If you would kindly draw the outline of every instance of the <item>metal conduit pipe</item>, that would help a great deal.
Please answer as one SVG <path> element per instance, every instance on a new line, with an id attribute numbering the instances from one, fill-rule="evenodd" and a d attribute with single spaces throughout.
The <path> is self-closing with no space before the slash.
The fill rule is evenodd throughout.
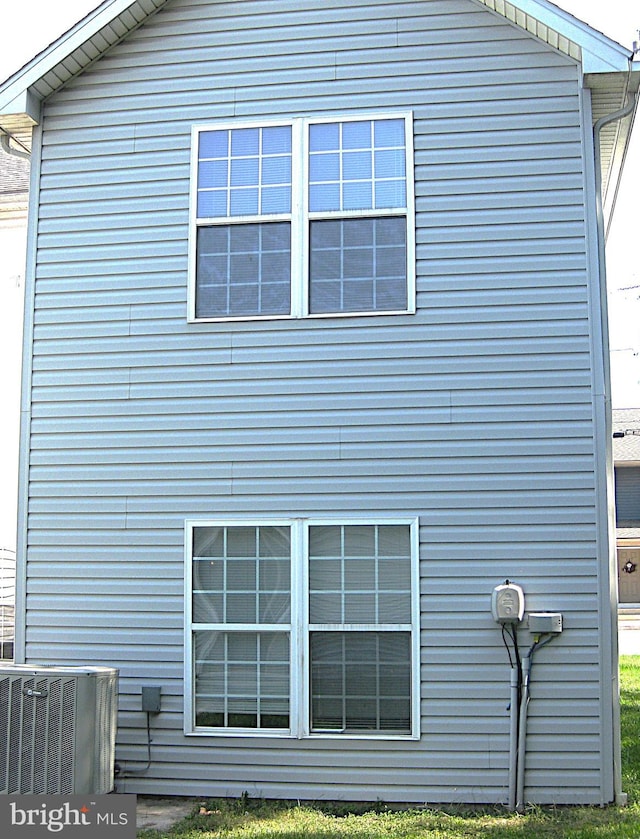
<path id="1" fill-rule="evenodd" d="M 509 795 L 508 806 L 510 811 L 515 811 L 517 798 L 517 776 L 518 754 L 518 735 L 519 701 L 520 679 L 518 667 L 514 665 L 511 669 L 510 694 L 510 724 L 509 747 Z"/>
<path id="2" fill-rule="evenodd" d="M 536 639 L 534 643 L 523 657 L 521 664 L 522 673 L 521 680 L 521 694 L 518 723 L 518 742 L 516 792 L 516 811 L 522 813 L 525 808 L 525 769 L 528 707 L 530 698 L 530 678 L 534 652 L 549 643 L 555 637 L 548 634 L 543 640 Z"/>
<path id="3" fill-rule="evenodd" d="M 523 812 L 525 804 L 524 799 L 525 777 L 525 769 L 527 714 L 529 699 L 529 682 L 533 647 L 522 659 L 522 673 L 521 696 L 519 711 L 518 729 L 516 799 L 516 804 L 515 808 L 517 812 Z"/>

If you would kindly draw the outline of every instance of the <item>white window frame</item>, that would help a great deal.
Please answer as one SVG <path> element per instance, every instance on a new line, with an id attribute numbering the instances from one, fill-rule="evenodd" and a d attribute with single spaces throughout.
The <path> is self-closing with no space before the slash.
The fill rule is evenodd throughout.
<path id="1" fill-rule="evenodd" d="M 251 518 L 191 519 L 185 521 L 185 584 L 184 589 L 185 611 L 184 644 L 184 735 L 215 737 L 264 737 L 348 740 L 418 740 L 420 736 L 420 598 L 419 577 L 419 521 L 417 517 L 378 517 L 360 518 Z M 410 527 L 411 555 L 411 624 L 354 624 L 356 631 L 402 631 L 411 633 L 411 732 L 404 734 L 395 733 L 311 731 L 310 660 L 310 625 L 318 632 L 326 628 L 342 630 L 344 625 L 322 626 L 309 623 L 309 528 L 319 526 L 376 525 L 401 525 Z M 289 527 L 291 537 L 291 608 L 290 623 L 277 626 L 278 631 L 290 632 L 290 670 L 289 687 L 290 729 L 214 728 L 196 727 L 195 720 L 194 633 L 204 628 L 222 631 L 260 631 L 260 624 L 236 624 L 202 625 L 194 623 L 192 612 L 193 565 L 192 560 L 193 530 L 200 527 Z"/>
<path id="2" fill-rule="evenodd" d="M 401 315 L 416 312 L 415 201 L 413 127 L 413 112 L 383 112 L 338 114 L 280 120 L 222 121 L 193 126 L 191 140 L 190 194 L 188 258 L 188 322 L 195 323 L 265 320 Z M 394 216 L 406 217 L 406 263 L 407 305 L 405 309 L 310 313 L 309 308 L 310 222 L 316 219 L 382 218 Z M 291 311 L 287 314 L 261 314 L 207 317 L 196 317 L 196 287 L 197 229 L 201 226 L 261 223 L 291 220 Z M 309 127 L 314 124 L 339 123 L 386 119 L 402 119 L 405 123 L 405 165 L 406 207 L 335 211 L 310 213 L 308 205 L 309 188 Z M 206 131 L 290 126 L 292 131 L 292 165 L 291 214 L 232 216 L 213 219 L 198 219 L 197 215 L 199 134 Z"/>

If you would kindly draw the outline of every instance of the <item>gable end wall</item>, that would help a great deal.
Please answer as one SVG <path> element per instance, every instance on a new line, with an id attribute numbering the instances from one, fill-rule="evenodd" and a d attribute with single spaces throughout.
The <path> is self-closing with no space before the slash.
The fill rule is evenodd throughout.
<path id="1" fill-rule="evenodd" d="M 26 661 L 116 665 L 122 686 L 117 762 L 134 767 L 146 762 L 146 718 L 140 709 L 140 686 L 161 684 L 163 711 L 154 722 L 151 766 L 147 774 L 118 783 L 125 792 L 387 800 L 500 802 L 507 796 L 509 669 L 507 655 L 489 609 L 491 589 L 508 577 L 524 586 L 529 610 L 562 611 L 566 629 L 536 660 L 529 724 L 526 798 L 536 802 L 600 803 L 613 795 L 602 769 L 612 746 L 603 733 L 601 710 L 597 535 L 590 327 L 579 68 L 571 61 L 468 0 L 232 3 L 176 0 L 47 103 L 44 112 L 34 295 L 25 648 Z M 235 516 L 345 515 L 420 515 L 422 668 L 422 737 L 418 743 L 192 737 L 182 735 L 184 519 Z M 410 109 L 414 112 L 418 311 L 414 316 L 190 325 L 186 322 L 189 150 L 191 124 L 231 119 Z"/>

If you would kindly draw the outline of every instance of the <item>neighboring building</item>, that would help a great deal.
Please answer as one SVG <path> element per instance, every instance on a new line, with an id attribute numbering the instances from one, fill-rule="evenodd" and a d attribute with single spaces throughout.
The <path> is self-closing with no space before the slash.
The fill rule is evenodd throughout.
<path id="1" fill-rule="evenodd" d="M 20 362 L 19 324 L 15 322 L 22 319 L 22 307 L 15 304 L 21 277 L 14 271 L 18 264 L 24 265 L 24 231 L 27 221 L 29 178 L 29 163 L 27 159 L 8 155 L 0 151 L 0 332 L 4 352 L 3 365 L 14 365 L 15 373 L 3 374 L 2 385 L 3 408 L 2 437 L 0 441 L 0 460 L 3 464 L 4 487 L 14 487 L 17 474 L 17 429 L 19 412 L 18 389 Z M 0 659 L 13 658 L 14 632 L 15 576 L 15 550 L 0 546 Z M 0 522 L 4 515 L 15 523 L 15 494 L 7 504 L 8 491 L 1 498 Z M 15 256 L 19 249 L 21 258 Z"/>
<path id="2" fill-rule="evenodd" d="M 23 226 L 26 222 L 28 200 L 29 178 L 29 164 L 28 160 L 5 154 L 0 149 L 0 230 L 10 227 Z"/>
<path id="3" fill-rule="evenodd" d="M 13 659 L 14 637 L 15 576 L 15 551 L 0 547 L 0 659 Z"/>
<path id="4" fill-rule="evenodd" d="M 492 619 L 491 592 L 508 578 L 524 588 L 527 612 L 561 612 L 565 630 L 535 655 L 523 795 L 531 802 L 604 804 L 620 797 L 615 563 L 610 418 L 608 414 L 602 229 L 618 185 L 639 78 L 624 49 L 544 0 L 334 0 L 218 2 L 214 0 L 109 0 L 0 88 L 0 125 L 21 143 L 33 145 L 33 201 L 28 262 L 16 642 L 17 662 L 109 665 L 120 668 L 119 789 L 125 792 L 431 802 L 502 802 L 509 799 L 510 666 L 500 625 Z M 141 688 L 161 686 L 160 714 L 153 714 L 149 766 Z M 517 636 L 523 652 L 533 640 L 524 622 Z"/>
<path id="5" fill-rule="evenodd" d="M 619 409 L 613 411 L 613 449 L 615 468 L 615 489 L 619 591 L 620 604 L 640 604 L 640 409 Z"/>

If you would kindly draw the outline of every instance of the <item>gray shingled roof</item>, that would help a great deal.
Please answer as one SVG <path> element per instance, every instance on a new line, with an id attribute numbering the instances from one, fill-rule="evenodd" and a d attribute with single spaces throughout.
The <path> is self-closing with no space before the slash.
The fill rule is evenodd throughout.
<path id="1" fill-rule="evenodd" d="M 25 159 L 16 157 L 0 152 L 0 197 L 9 196 L 24 195 L 28 192 L 29 184 L 29 162 Z"/>
<path id="2" fill-rule="evenodd" d="M 614 463 L 635 461 L 640 462 L 640 409 L 615 409 L 613 413 L 613 445 Z"/>

